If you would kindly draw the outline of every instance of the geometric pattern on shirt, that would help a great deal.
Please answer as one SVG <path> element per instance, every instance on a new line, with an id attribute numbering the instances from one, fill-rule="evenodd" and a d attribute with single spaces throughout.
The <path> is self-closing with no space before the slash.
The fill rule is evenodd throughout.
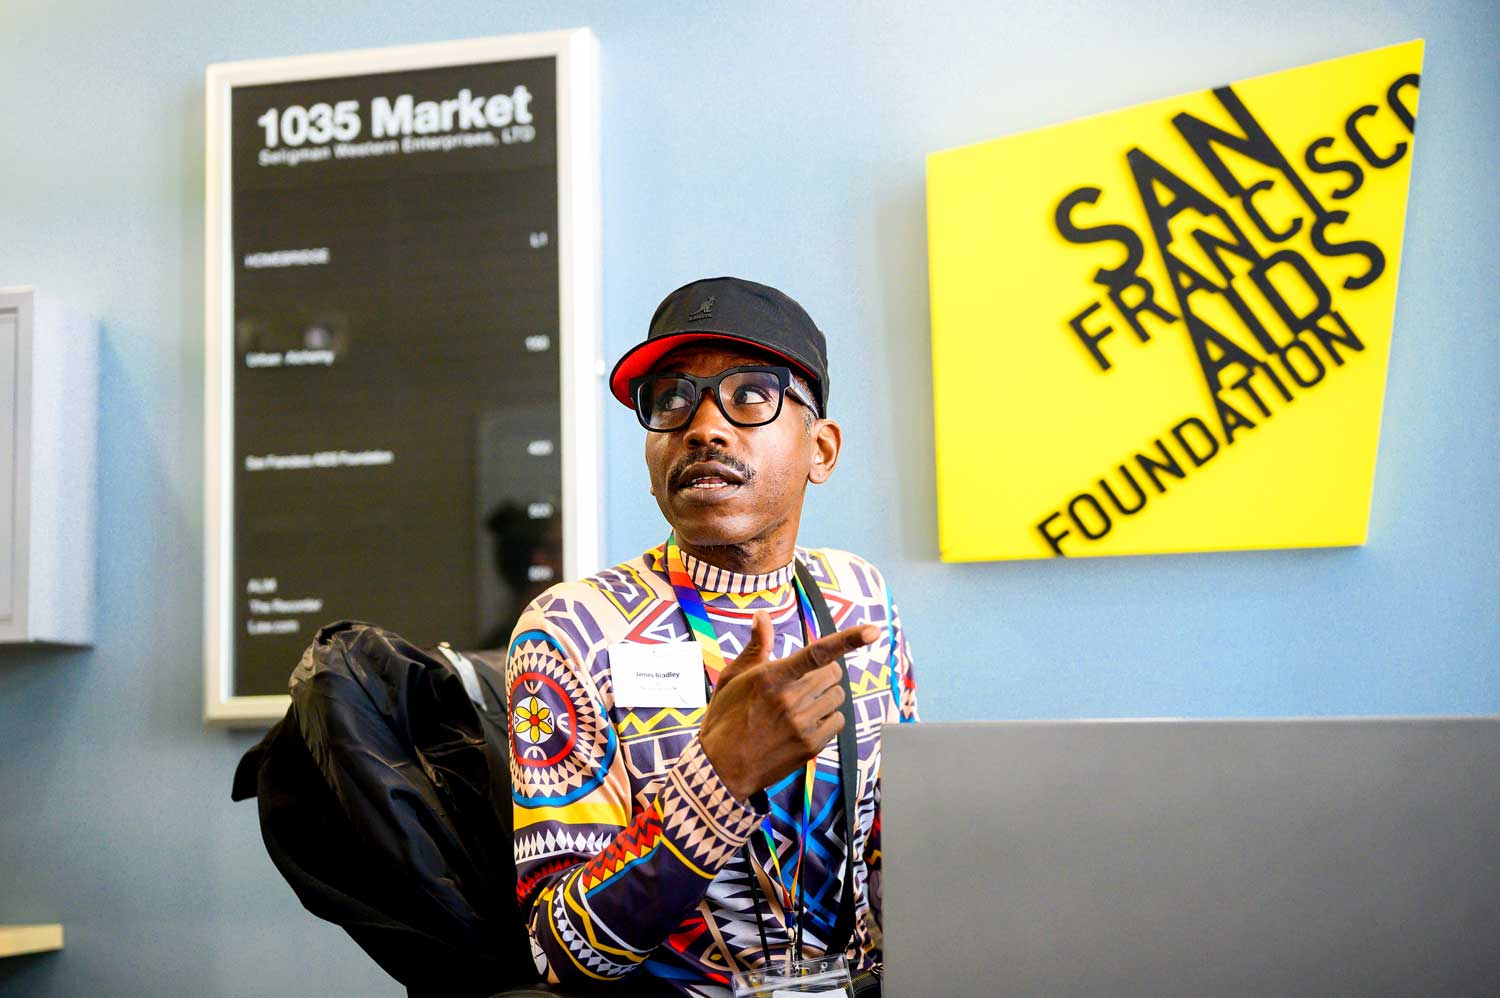
<path id="1" fill-rule="evenodd" d="M 897 705 L 890 694 L 890 661 L 896 657 L 889 643 L 890 629 L 882 582 L 875 580 L 877 589 L 858 571 L 863 565 L 855 561 L 851 580 L 865 601 L 857 621 L 849 619 L 859 602 L 832 592 L 825 594 L 840 626 L 856 623 L 876 623 L 883 632 L 880 653 L 847 656 L 854 700 L 858 744 L 873 746 L 874 751 L 858 759 L 856 854 L 862 851 L 877 808 L 872 790 L 879 773 L 879 726 L 892 718 Z M 809 865 L 821 868 L 825 876 L 806 878 L 804 889 L 810 916 L 804 926 L 804 942 L 809 955 L 823 953 L 845 885 L 842 798 L 836 791 L 837 753 L 831 748 L 821 759 L 809 851 Z M 784 870 L 796 860 L 797 849 L 793 828 L 801 823 L 801 781 L 790 778 L 781 785 L 782 794 L 772 794 L 774 842 Z M 873 959 L 875 944 L 864 918 L 857 920 L 851 946 L 864 959 Z M 768 921 L 767 934 L 773 948 L 785 945 L 785 924 L 773 890 L 767 900 L 777 915 Z M 716 924 L 723 924 L 726 936 L 738 930 L 748 938 L 755 923 L 734 918 L 723 908 L 715 904 Z M 854 892 L 858 910 L 869 911 L 868 868 L 856 862 Z M 758 930 L 751 943 L 752 951 L 759 948 Z M 758 853 L 763 847 L 758 837 L 752 841 Z M 742 861 L 738 859 L 726 869 L 736 870 Z M 831 576 L 826 559 L 817 560 Z"/>
<path id="2" fill-rule="evenodd" d="M 752 614 L 758 610 L 775 611 L 797 606 L 791 585 L 784 585 L 778 589 L 767 592 L 737 593 L 733 592 L 719 593 L 704 591 L 701 596 L 705 603 L 717 603 L 719 612 L 724 613 L 729 610 L 727 603 L 742 612 Z"/>
<path id="3" fill-rule="evenodd" d="M 590 976 L 602 979 L 614 979 L 620 977 L 634 969 L 637 963 L 627 956 L 625 962 L 610 959 L 591 945 L 587 937 L 594 934 L 594 925 L 586 909 L 581 911 L 571 910 L 566 901 L 568 892 L 560 891 L 552 898 L 551 911 L 551 921 L 566 952 L 574 962 Z M 579 922 L 575 928 L 575 916 Z"/>
<path id="4" fill-rule="evenodd" d="M 539 611 L 548 628 L 553 629 L 576 650 L 578 663 L 591 673 L 607 642 L 605 633 L 600 627 L 584 596 L 597 605 L 597 593 L 589 587 L 580 585 L 575 587 L 550 591 L 538 599 L 529 609 Z M 610 697 L 607 668 L 597 691 L 599 696 Z M 558 643 L 557 651 L 565 659 L 569 657 Z"/>
<path id="5" fill-rule="evenodd" d="M 637 808 L 645 806 L 645 802 L 653 799 L 659 789 L 659 781 L 677 752 L 667 753 L 663 747 L 663 742 L 681 743 L 692 736 L 692 731 L 681 731 L 675 735 L 640 739 L 630 743 L 622 743 L 622 755 L 633 787 L 637 788 Z M 674 746 L 680 749 L 680 743 Z"/>
<path id="6" fill-rule="evenodd" d="M 655 796 L 661 779 L 698 730 L 695 725 L 670 730 L 622 743 L 622 755 L 633 786 L 641 788 L 637 795 L 643 799 L 649 799 Z"/>
<path id="7" fill-rule="evenodd" d="M 546 980 L 549 969 L 549 963 L 544 951 L 537 941 L 535 935 L 529 933 L 532 958 L 540 979 Z"/>
<path id="8" fill-rule="evenodd" d="M 909 653 L 899 615 L 877 569 L 854 554 L 798 549 L 843 627 L 867 622 L 880 626 L 883 640 L 849 657 L 859 750 L 854 898 L 861 914 L 850 950 L 856 968 L 867 966 L 878 954 L 867 923 L 879 913 L 871 884 L 878 884 L 878 835 L 870 835 L 878 803 L 879 731 L 883 721 L 916 720 L 916 694 Z M 624 639 L 645 643 L 693 639 L 669 587 L 662 547 L 625 563 L 608 588 L 640 578 L 654 594 L 643 603 L 610 599 L 600 586 L 566 582 L 533 601 L 520 628 L 550 631 L 571 651 L 567 663 L 591 694 L 589 712 L 614 704 L 607 647 Z M 646 968 L 682 995 L 726 996 L 724 969 L 761 963 L 759 939 L 748 898 L 749 870 L 741 848 L 730 855 L 704 850 L 704 859 L 724 857 L 718 876 L 702 887 L 701 902 L 665 939 L 646 959 Z M 618 833 L 612 817 L 628 800 L 635 814 L 659 804 L 665 840 L 680 857 L 698 866 L 675 837 L 671 826 L 703 821 L 702 815 L 680 815 L 682 786 L 666 777 L 666 771 L 689 770 L 697 746 L 695 727 L 678 727 L 669 714 L 650 720 L 651 733 L 618 743 L 611 781 L 522 832 L 569 829 L 581 834 Z M 632 926 L 620 894 L 583 895 L 575 879 L 583 864 L 609 844 L 595 841 L 596 849 L 530 859 L 518 854 L 518 896 L 530 910 L 533 936 L 552 958 L 553 976 L 570 977 L 568 965 L 579 966 L 566 945 L 556 953 L 562 931 L 554 921 L 551 889 L 566 892 L 573 911 L 559 914 L 570 938 L 616 966 L 612 974 L 582 971 L 587 976 L 616 976 L 623 968 L 597 915 L 587 930 L 604 943 L 603 949 L 581 933 L 578 910 L 609 912 L 609 921 Z M 707 605 L 728 661 L 748 635 L 751 615 L 726 597 Z M 761 864 L 768 940 L 776 957 L 788 950 L 784 918 L 759 835 L 753 841 Z M 830 865 L 811 853 L 802 874 L 805 887 L 834 906 L 845 870 L 841 848 Z M 679 863 L 648 873 L 638 886 L 673 899 L 688 868 Z M 802 628 L 796 608 L 789 603 L 785 620 L 777 628 L 776 657 L 800 646 Z M 747 835 L 758 821 L 730 797 L 723 823 L 743 824 Z M 787 788 L 782 812 L 801 818 L 800 780 Z M 819 814 L 838 786 L 818 780 L 812 813 Z M 617 731 L 631 724 L 628 711 L 609 710 L 607 725 Z M 753 591 L 742 576 L 721 587 L 739 595 Z M 806 938 L 811 956 L 821 943 L 815 919 Z M 792 856 L 785 833 L 778 828 L 779 855 Z M 662 864 L 664 849 L 640 866 L 644 872 Z M 763 589 L 780 588 L 793 574 L 788 569 Z M 705 576 L 698 589 L 718 591 Z M 547 900 L 528 901 L 540 890 Z M 836 764 L 836 754 L 830 753 L 829 772 Z"/>
<path id="9" fill-rule="evenodd" d="M 589 894 L 640 860 L 651 854 L 657 847 L 662 831 L 662 823 L 655 809 L 648 809 L 641 812 L 631 824 L 621 831 L 600 851 L 587 862 L 579 875 L 580 888 L 585 894 Z"/>
<path id="10" fill-rule="evenodd" d="M 883 700 L 889 700 L 889 674 L 884 662 L 870 659 L 850 661 L 846 655 L 846 661 L 849 665 L 851 693 L 857 705 L 863 698 L 879 695 Z"/>
<path id="11" fill-rule="evenodd" d="M 903 656 L 899 662 L 893 654 L 892 659 L 893 673 L 900 671 L 899 679 L 893 678 L 899 685 L 899 714 L 902 721 L 916 721 L 918 714 L 915 679 L 911 671 L 909 656 Z M 904 634 L 899 611 L 892 605 L 892 628 Z"/>
<path id="12" fill-rule="evenodd" d="M 809 573 L 816 582 L 828 605 L 836 630 L 849 625 L 845 623 L 857 604 L 856 594 L 846 592 L 827 555 L 822 550 L 806 550 L 799 548 L 798 553 L 808 567 Z"/>
<path id="13" fill-rule="evenodd" d="M 748 594 L 775 591 L 791 582 L 794 575 L 794 567 L 790 564 L 769 573 L 750 575 L 722 568 L 684 552 L 682 562 L 685 569 L 700 593 L 709 594 L 739 593 Z"/>
<path id="14" fill-rule="evenodd" d="M 845 597 L 835 592 L 825 592 L 825 599 L 829 607 L 830 613 L 836 629 L 842 629 L 849 618 L 856 605 L 855 601 Z"/>
<path id="15" fill-rule="evenodd" d="M 898 705 L 890 694 L 891 665 L 896 658 L 884 584 L 864 562 L 851 561 L 852 576 L 844 578 L 855 587 L 848 595 L 829 591 L 837 577 L 826 558 L 805 558 L 814 567 L 839 627 L 859 623 L 877 623 L 885 639 L 868 654 L 848 656 L 859 745 L 874 748 L 868 755 L 862 750 L 858 768 L 856 850 L 862 851 L 877 811 L 873 788 L 879 773 L 879 725 L 894 717 Z M 837 765 L 836 751 L 821 760 L 823 779 L 818 782 L 808 863 L 821 868 L 823 876 L 808 877 L 804 884 L 812 916 L 803 927 L 808 954 L 819 954 L 827 944 L 823 933 L 831 928 L 844 884 L 842 800 L 832 779 Z M 759 936 L 748 904 L 741 911 L 735 901 L 748 882 L 741 857 L 737 856 L 708 890 L 715 923 L 744 961 L 759 950 Z M 792 810 L 800 826 L 801 811 L 800 780 L 784 781 L 781 795 L 772 794 L 774 841 L 784 867 L 796 858 Z M 767 937 L 774 951 L 786 948 L 786 922 L 773 889 L 767 893 Z M 874 958 L 875 942 L 863 917 L 856 922 L 852 951 L 861 955 L 858 966 Z M 868 913 L 872 905 L 868 893 L 869 871 L 863 862 L 858 863 L 853 887 L 857 908 Z M 758 836 L 751 841 L 757 855 L 764 850 Z M 732 893 L 721 888 L 730 884 L 739 889 Z M 864 603 L 857 619 L 850 618 Z"/>
<path id="16" fill-rule="evenodd" d="M 659 597 L 647 584 L 633 565 L 626 563 L 602 571 L 583 581 L 597 590 L 620 611 L 622 618 L 630 622 Z"/>
<path id="17" fill-rule="evenodd" d="M 821 550 L 813 550 L 805 549 L 799 547 L 797 551 L 807 566 L 810 574 L 827 596 L 830 591 L 836 593 L 842 590 L 838 577 L 829 560 Z"/>
<path id="18" fill-rule="evenodd" d="M 556 857 L 543 861 L 532 861 L 526 865 L 524 875 L 518 871 L 516 895 L 518 903 L 524 908 L 538 890 L 542 890 L 542 896 L 547 896 L 546 891 L 551 890 L 550 884 L 557 879 L 556 875 L 574 868 L 577 864 L 577 855 Z"/>
<path id="19" fill-rule="evenodd" d="M 523 807 L 556 806 L 576 801 L 602 784 L 616 752 L 616 732 L 602 713 L 590 707 L 589 695 L 567 664 L 554 640 L 544 632 L 532 630 L 517 636 L 511 646 L 510 704 L 540 703 L 554 729 L 537 744 L 512 737 L 511 770 L 514 802 Z"/>
<path id="20" fill-rule="evenodd" d="M 627 743 L 666 732 L 686 728 L 696 729 L 701 721 L 707 707 L 687 708 L 669 708 L 659 708 L 647 714 L 640 709 L 629 711 L 618 725 L 620 740 Z"/>
<path id="21" fill-rule="evenodd" d="M 814 806 L 807 834 L 807 857 L 803 864 L 810 868 L 814 862 L 829 875 L 805 881 L 801 885 L 802 901 L 810 917 L 804 925 L 804 939 L 809 948 L 823 948 L 836 916 L 845 876 L 843 802 L 842 794 L 837 792 L 840 777 L 836 762 L 825 753 L 819 760 Z M 781 868 L 787 872 L 797 862 L 798 840 L 802 817 L 802 781 L 798 779 L 782 791 L 770 796 L 772 826 Z"/>
<path id="22" fill-rule="evenodd" d="M 660 643 L 676 643 L 688 637 L 689 633 L 685 619 L 674 602 L 659 601 L 644 617 L 637 622 L 625 636 L 624 640 L 633 643 L 655 644 Z"/>
<path id="23" fill-rule="evenodd" d="M 707 896 L 714 925 L 720 937 L 724 939 L 732 953 L 738 954 L 741 965 L 761 964 L 761 947 L 755 912 L 756 896 L 766 897 L 767 907 L 761 911 L 769 942 L 773 947 L 787 944 L 786 922 L 781 903 L 769 881 L 758 891 L 752 891 L 750 883 L 750 869 L 741 850 L 732 862 L 723 869 L 710 887 Z"/>
<path id="24" fill-rule="evenodd" d="M 694 740 L 674 767 L 668 771 L 666 785 L 657 798 L 665 831 L 687 860 L 702 871 L 718 871 L 749 836 L 756 822 L 755 815 L 736 801 L 714 771 L 699 743 Z"/>
<path id="25" fill-rule="evenodd" d="M 867 738 L 877 738 L 881 726 L 889 720 L 893 701 L 884 676 L 871 676 L 867 674 L 861 678 L 861 682 L 868 685 L 869 689 L 854 694 L 854 711 L 856 731 L 856 737 Z"/>
<path id="26" fill-rule="evenodd" d="M 720 947 L 713 945 L 705 945 L 704 935 L 710 933 L 710 926 L 704 911 L 705 906 L 701 901 L 699 906 L 684 918 L 677 928 L 664 939 L 664 946 L 681 955 L 694 954 L 697 961 L 720 971 L 728 969 Z"/>
<path id="27" fill-rule="evenodd" d="M 716 605 L 710 605 L 708 609 L 710 620 L 715 626 L 717 640 L 726 662 L 731 662 L 741 654 L 750 634 L 750 627 L 756 610 L 739 612 Z M 772 608 L 766 609 L 774 630 L 773 645 L 769 652 L 771 659 L 785 657 L 802 647 L 802 630 L 800 608 L 794 598 Z M 786 626 L 795 621 L 795 626 Z M 728 598 L 721 594 L 720 599 Z"/>
<path id="28" fill-rule="evenodd" d="M 592 832 L 549 828 L 541 832 L 528 829 L 519 830 L 514 834 L 515 862 L 529 862 L 569 854 L 595 855 L 608 845 L 617 833 L 617 828 Z"/>
<path id="29" fill-rule="evenodd" d="M 709 981 L 722 980 L 725 984 L 729 983 L 730 975 L 738 965 L 734 960 L 733 951 L 729 947 L 728 941 L 715 921 L 705 913 L 705 903 L 701 902 L 696 916 L 703 924 L 711 944 L 706 943 L 696 951 L 703 970 L 703 974 Z"/>

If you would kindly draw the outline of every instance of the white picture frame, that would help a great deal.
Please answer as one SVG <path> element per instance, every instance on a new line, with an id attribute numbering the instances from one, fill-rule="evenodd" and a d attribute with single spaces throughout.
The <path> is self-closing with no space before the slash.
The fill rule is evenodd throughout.
<path id="1" fill-rule="evenodd" d="M 571 579 L 598 569 L 602 553 L 602 379 L 598 41 L 589 29 L 572 30 L 216 64 L 207 68 L 205 265 L 204 714 L 207 724 L 254 727 L 280 718 L 290 702 L 285 694 L 236 695 L 234 651 L 234 460 L 235 265 L 231 226 L 234 188 L 231 103 L 235 88 L 551 57 L 556 61 L 558 364 L 560 371 L 562 482 L 562 574 Z"/>

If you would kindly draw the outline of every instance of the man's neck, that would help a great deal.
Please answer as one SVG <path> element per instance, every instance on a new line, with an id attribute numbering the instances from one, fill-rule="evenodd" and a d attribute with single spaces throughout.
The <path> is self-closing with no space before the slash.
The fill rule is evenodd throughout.
<path id="1" fill-rule="evenodd" d="M 679 547 L 685 554 L 719 568 L 745 575 L 769 574 L 783 568 L 791 562 L 795 554 L 795 539 L 755 539 L 741 544 L 701 546 L 679 541 Z"/>

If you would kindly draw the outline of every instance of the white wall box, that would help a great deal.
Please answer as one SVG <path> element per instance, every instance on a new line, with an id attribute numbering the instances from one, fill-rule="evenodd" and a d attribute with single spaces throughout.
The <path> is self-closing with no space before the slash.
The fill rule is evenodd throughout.
<path id="1" fill-rule="evenodd" d="M 94 614 L 98 323 L 24 287 L 0 288 L 0 642 L 41 642 L 84 646 L 92 642 Z"/>

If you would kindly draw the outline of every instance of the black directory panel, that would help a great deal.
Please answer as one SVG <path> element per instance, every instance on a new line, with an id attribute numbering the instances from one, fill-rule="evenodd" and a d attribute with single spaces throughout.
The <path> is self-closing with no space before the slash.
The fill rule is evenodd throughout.
<path id="1" fill-rule="evenodd" d="M 564 532 L 559 267 L 559 130 L 556 56 L 234 86 L 228 93 L 228 227 L 230 412 L 227 580 L 228 698 L 286 693 L 288 676 L 320 625 L 343 617 L 377 622 L 424 646 L 446 640 L 459 648 L 503 647 L 521 606 L 561 574 Z"/>

